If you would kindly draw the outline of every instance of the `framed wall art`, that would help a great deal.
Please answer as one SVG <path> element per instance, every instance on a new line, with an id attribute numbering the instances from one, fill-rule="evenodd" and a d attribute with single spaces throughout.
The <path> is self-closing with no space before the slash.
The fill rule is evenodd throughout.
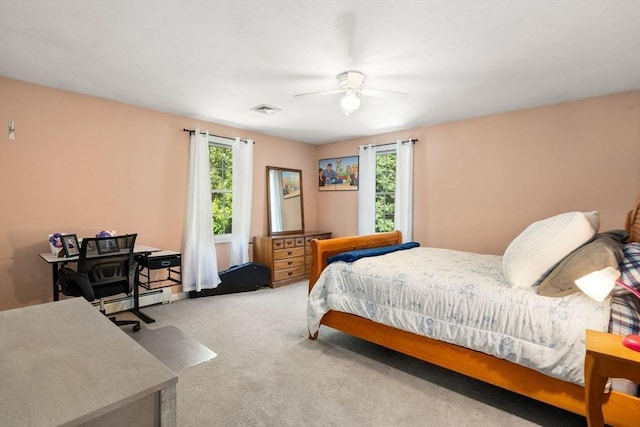
<path id="1" fill-rule="evenodd" d="M 352 156 L 350 157 L 343 157 L 327 159 L 321 159 L 319 162 L 319 169 L 318 182 L 320 191 L 329 191 L 358 190 L 359 182 L 358 168 L 359 156 Z"/>
<path id="2" fill-rule="evenodd" d="M 300 196 L 300 178 L 301 174 L 297 171 L 291 171 L 283 170 L 281 175 L 283 195 L 284 199 Z"/>

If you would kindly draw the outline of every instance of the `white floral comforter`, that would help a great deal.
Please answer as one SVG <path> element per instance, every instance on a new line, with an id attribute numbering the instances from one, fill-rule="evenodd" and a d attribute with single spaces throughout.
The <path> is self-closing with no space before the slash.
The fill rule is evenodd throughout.
<path id="1" fill-rule="evenodd" d="M 325 269 L 309 295 L 307 313 L 309 331 L 313 334 L 318 330 L 322 316 L 330 310 L 350 313 L 403 330 L 483 352 L 539 371 L 548 375 L 578 384 L 583 384 L 584 343 L 585 329 L 607 331 L 610 316 L 608 300 L 601 304 L 580 293 L 560 298 L 539 297 L 534 289 L 512 289 L 502 274 L 502 257 L 441 249 L 420 247 L 375 257 L 364 258 L 352 263 L 334 262 Z"/>

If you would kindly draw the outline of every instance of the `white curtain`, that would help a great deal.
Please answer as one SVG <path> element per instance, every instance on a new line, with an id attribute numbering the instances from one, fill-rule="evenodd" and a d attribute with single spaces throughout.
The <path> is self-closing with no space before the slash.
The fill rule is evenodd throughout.
<path id="1" fill-rule="evenodd" d="M 233 163 L 232 169 L 233 173 L 232 232 L 230 266 L 245 264 L 249 260 L 248 253 L 248 249 L 250 234 L 252 203 L 253 165 L 253 140 L 241 141 L 240 138 L 236 138 L 232 145 Z"/>
<path id="2" fill-rule="evenodd" d="M 395 210 L 394 221 L 395 229 L 402 231 L 403 242 L 408 242 L 412 240 L 413 210 L 413 141 L 403 143 L 400 139 L 396 143 L 396 178 L 395 201 Z"/>
<path id="3" fill-rule="evenodd" d="M 358 234 L 361 235 L 371 234 L 375 232 L 375 203 L 376 175 L 375 171 L 376 167 L 376 156 L 375 147 L 371 145 L 359 146 L 359 166 L 358 223 Z"/>
<path id="4" fill-rule="evenodd" d="M 195 129 L 190 141 L 188 191 L 185 221 L 185 239 L 182 259 L 183 283 L 183 290 L 188 291 L 194 290 L 198 291 L 208 288 L 215 288 L 221 281 L 218 274 L 216 252 L 212 222 L 211 203 L 212 205 L 209 160 L 209 139 L 208 132 L 201 134 L 199 129 Z"/>

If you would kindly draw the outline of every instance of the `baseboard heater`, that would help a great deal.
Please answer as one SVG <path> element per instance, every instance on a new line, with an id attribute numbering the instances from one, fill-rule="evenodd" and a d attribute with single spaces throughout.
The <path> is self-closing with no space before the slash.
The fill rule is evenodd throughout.
<path id="1" fill-rule="evenodd" d="M 164 304 L 172 302 L 172 293 L 169 287 L 162 288 L 148 291 L 139 294 L 139 306 L 143 307 L 156 304 Z M 110 314 L 128 310 L 134 308 L 134 300 L 133 295 L 129 296 L 125 296 L 107 299 L 104 300 L 105 313 Z M 93 306 L 100 306 L 100 301 L 94 301 Z"/>

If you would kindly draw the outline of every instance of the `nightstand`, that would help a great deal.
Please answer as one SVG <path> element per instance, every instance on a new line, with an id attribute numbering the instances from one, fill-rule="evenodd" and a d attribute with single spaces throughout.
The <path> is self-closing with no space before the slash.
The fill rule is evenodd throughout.
<path id="1" fill-rule="evenodd" d="M 603 426 L 604 422 L 602 410 L 602 403 L 604 396 L 604 389 L 608 378 L 625 378 L 640 384 L 640 353 L 629 349 L 621 344 L 622 336 L 590 330 L 586 330 L 585 382 L 585 400 L 587 420 L 590 427 Z M 637 417 L 638 411 L 636 415 L 629 413 L 629 417 Z"/>

